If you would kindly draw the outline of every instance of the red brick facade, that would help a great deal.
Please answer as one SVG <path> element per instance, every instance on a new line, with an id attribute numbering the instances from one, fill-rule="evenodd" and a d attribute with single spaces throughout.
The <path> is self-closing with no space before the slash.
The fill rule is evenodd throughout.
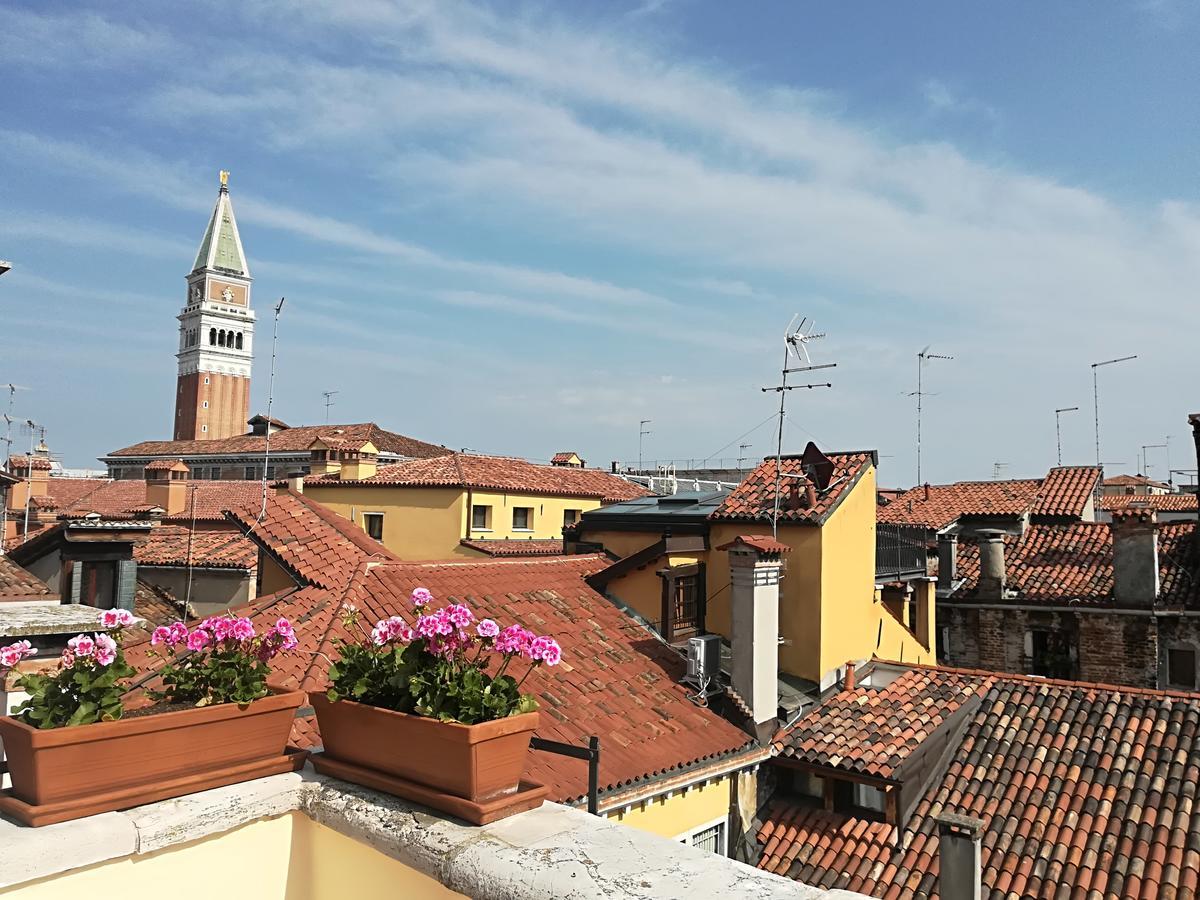
<path id="1" fill-rule="evenodd" d="M 174 440 L 214 440 L 240 435 L 246 432 L 249 415 L 250 379 L 234 375 L 200 372 L 178 376 L 174 433 Z"/>

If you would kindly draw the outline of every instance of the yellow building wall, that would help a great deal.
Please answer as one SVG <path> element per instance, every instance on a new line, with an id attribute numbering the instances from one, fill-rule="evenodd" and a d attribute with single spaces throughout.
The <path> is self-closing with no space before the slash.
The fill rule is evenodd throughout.
<path id="1" fill-rule="evenodd" d="M 710 551 L 665 554 L 641 569 L 637 569 L 609 582 L 605 589 L 605 593 L 627 605 L 649 621 L 659 623 L 662 617 L 662 578 L 656 573 L 663 568 L 705 563 L 707 567 L 716 554 Z M 653 532 L 600 532 L 588 531 L 584 536 L 586 543 L 597 543 L 620 558 L 625 558 L 661 540 L 661 535 Z M 708 623 L 709 631 L 716 630 Z M 711 594 L 712 585 L 708 583 L 708 589 Z M 708 576 L 706 567 L 706 584 Z"/>
<path id="2" fill-rule="evenodd" d="M 491 507 L 490 528 L 485 530 L 471 528 L 470 537 L 480 539 L 561 539 L 564 520 L 564 512 L 569 509 L 582 513 L 597 508 L 601 505 L 600 500 L 588 498 L 489 492 L 472 490 L 470 504 Z M 517 530 L 513 528 L 513 507 L 526 507 L 532 509 L 532 528 L 528 530 Z M 464 516 L 461 522 L 463 535 L 469 522 L 470 510 L 464 504 Z"/>
<path id="3" fill-rule="evenodd" d="M 259 553 L 259 596 L 265 596 L 295 586 L 295 582 L 289 574 L 268 554 Z"/>
<path id="4" fill-rule="evenodd" d="M 383 545 L 400 558 L 408 560 L 448 559 L 456 554 L 463 535 L 465 492 L 457 488 L 420 488 L 330 484 L 332 485 L 305 485 L 305 495 L 361 527 L 363 522 L 362 513 L 383 513 Z"/>
<path id="5" fill-rule="evenodd" d="M 701 786 L 690 787 L 686 792 L 674 794 L 669 798 L 655 798 L 634 806 L 627 812 L 615 811 L 608 814 L 607 818 L 638 829 L 671 839 L 693 831 L 729 813 L 731 801 L 730 776 L 725 776 Z"/>
<path id="6" fill-rule="evenodd" d="M 228 832 L 143 855 L 110 861 L 0 890 L 0 897 L 16 900 L 61 900 L 68 897 L 131 900 L 211 900 L 215 898 L 254 898 L 258 900 L 340 900 L 347 897 L 398 897 L 434 900 L 462 897 L 424 874 L 366 845 L 295 812 L 275 818 L 257 821 Z"/>

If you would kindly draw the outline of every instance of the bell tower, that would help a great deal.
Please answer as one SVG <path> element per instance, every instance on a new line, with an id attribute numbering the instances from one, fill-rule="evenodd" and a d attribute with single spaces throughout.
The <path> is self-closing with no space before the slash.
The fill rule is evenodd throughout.
<path id="1" fill-rule="evenodd" d="M 245 434 L 248 415 L 255 315 L 250 306 L 252 280 L 240 238 L 228 188 L 228 172 L 222 170 L 217 201 L 190 274 L 186 275 L 187 299 L 180 315 L 177 387 L 174 430 L 175 440 L 210 440 Z"/>

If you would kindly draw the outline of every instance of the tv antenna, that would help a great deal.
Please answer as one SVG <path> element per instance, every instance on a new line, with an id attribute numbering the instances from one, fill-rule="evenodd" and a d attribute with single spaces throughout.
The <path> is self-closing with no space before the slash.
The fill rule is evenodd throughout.
<path id="1" fill-rule="evenodd" d="M 1001 475 L 1003 474 L 1004 470 L 1008 468 L 1009 464 L 1005 462 L 998 461 L 993 463 L 993 469 L 992 480 L 997 481 L 1001 480 Z"/>
<path id="2" fill-rule="evenodd" d="M 22 431 L 29 434 L 29 451 L 26 460 L 26 472 L 30 485 L 25 493 L 24 521 L 22 534 L 27 537 L 29 530 L 29 523 L 32 493 L 31 487 L 33 478 L 34 440 L 39 431 L 39 425 L 31 419 L 27 419 L 22 426 Z"/>
<path id="3" fill-rule="evenodd" d="M 740 472 L 743 468 L 743 464 L 747 458 L 745 451 L 753 445 L 746 443 L 742 443 L 738 445 L 740 454 L 737 460 L 737 468 Z"/>
<path id="4" fill-rule="evenodd" d="M 1144 477 L 1149 478 L 1149 470 L 1151 467 L 1147 460 L 1146 450 L 1151 449 L 1167 449 L 1167 443 L 1156 444 L 1141 445 L 1141 473 Z"/>
<path id="5" fill-rule="evenodd" d="M 17 391 L 29 390 L 29 388 L 11 383 L 4 385 L 8 392 L 8 400 L 6 412 L 4 418 L 6 424 L 4 441 L 6 445 L 6 449 L 2 465 L 6 467 L 8 458 L 11 454 L 11 449 L 13 441 L 12 436 L 12 425 L 15 420 L 13 416 L 13 412 L 15 403 L 15 395 Z"/>
<path id="6" fill-rule="evenodd" d="M 1060 417 L 1063 412 L 1078 411 L 1080 407 L 1070 407 L 1068 408 L 1059 408 L 1055 409 L 1056 425 L 1057 461 L 1057 465 L 1061 467 L 1062 463 L 1061 438 Z"/>
<path id="7" fill-rule="evenodd" d="M 924 367 L 928 360 L 954 360 L 953 356 L 937 354 L 933 354 L 929 352 L 931 344 L 927 346 L 917 354 L 918 360 L 918 384 L 916 392 L 910 392 L 909 396 L 917 397 L 916 436 L 916 485 L 922 484 L 921 452 L 922 448 L 922 421 L 923 399 L 926 394 L 923 390 L 922 376 Z"/>
<path id="8" fill-rule="evenodd" d="M 836 368 L 837 363 L 821 364 L 812 364 L 808 349 L 808 343 L 825 338 L 825 333 L 814 333 L 815 323 L 806 317 L 800 317 L 797 313 L 790 321 L 784 336 L 785 352 L 779 385 L 761 388 L 762 392 L 779 392 L 780 402 L 778 417 L 775 490 L 772 523 L 772 536 L 777 538 L 782 482 L 782 443 L 786 411 L 786 398 L 789 391 L 799 389 L 832 388 L 832 382 L 788 385 L 788 374 Z M 790 365 L 793 361 L 804 364 L 794 366 Z"/>
<path id="9" fill-rule="evenodd" d="M 273 332 L 267 408 L 267 424 L 265 440 L 264 459 L 261 482 L 261 509 L 256 525 L 262 521 L 265 516 L 268 494 L 268 470 L 270 455 L 270 448 L 273 395 L 277 349 L 278 329 L 279 318 L 286 299 L 282 296 L 274 309 Z"/>
<path id="10" fill-rule="evenodd" d="M 639 420 L 638 465 L 639 475 L 643 469 L 643 441 L 644 437 L 653 433 L 644 427 L 653 420 Z"/>
<path id="11" fill-rule="evenodd" d="M 330 408 L 335 402 L 333 398 L 341 391 L 338 390 L 331 390 L 322 392 L 325 399 L 324 403 L 325 411 L 325 424 L 329 425 L 329 412 Z"/>

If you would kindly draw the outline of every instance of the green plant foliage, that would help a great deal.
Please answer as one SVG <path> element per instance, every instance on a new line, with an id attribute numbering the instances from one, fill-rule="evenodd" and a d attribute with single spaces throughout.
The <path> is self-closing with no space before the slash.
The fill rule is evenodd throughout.
<path id="1" fill-rule="evenodd" d="M 52 674 L 26 674 L 17 679 L 17 685 L 30 695 L 18 708 L 13 714 L 28 725 L 42 729 L 82 725 L 119 719 L 123 713 L 122 697 L 127 688 L 122 682 L 137 673 L 126 663 L 122 653 L 118 650 L 115 661 L 107 666 L 92 667 L 81 663 L 63 668 Z"/>

